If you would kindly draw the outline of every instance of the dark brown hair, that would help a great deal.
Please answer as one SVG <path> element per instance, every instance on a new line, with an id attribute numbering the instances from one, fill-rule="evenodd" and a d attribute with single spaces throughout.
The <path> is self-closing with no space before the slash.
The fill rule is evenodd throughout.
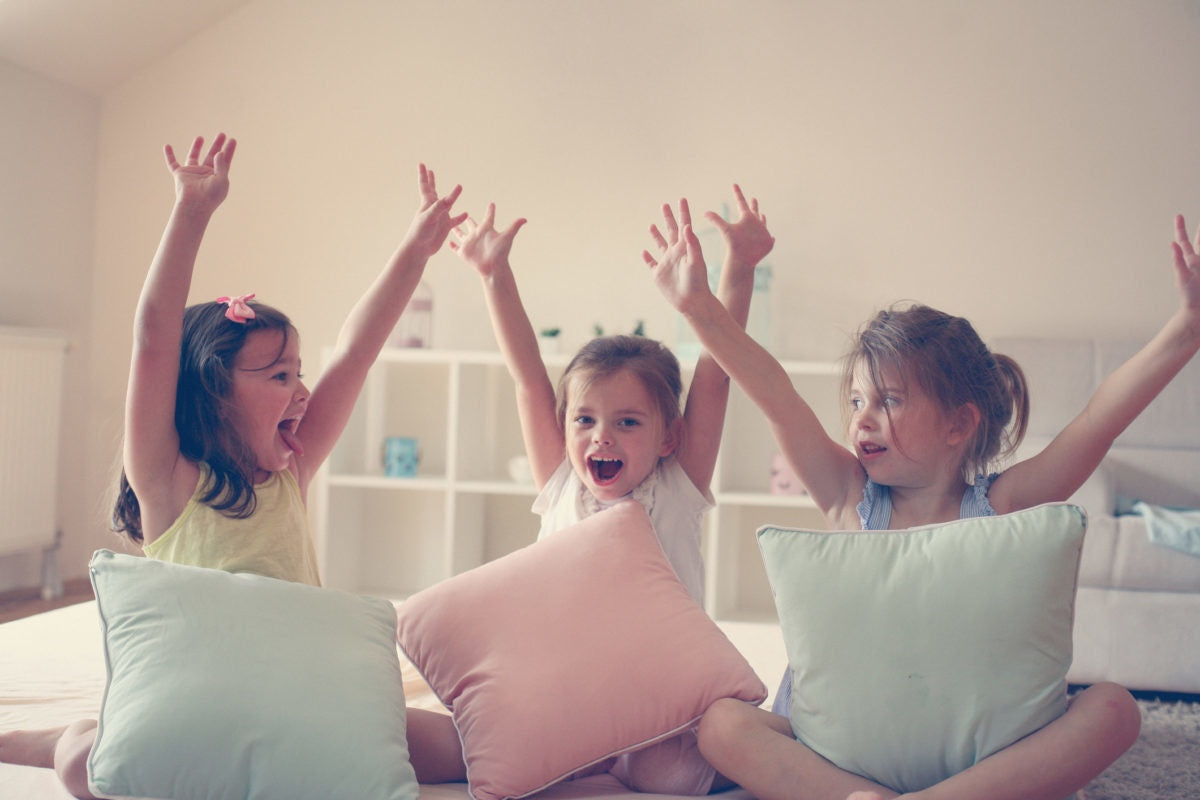
<path id="1" fill-rule="evenodd" d="M 280 330 L 283 335 L 279 356 L 296 330 L 284 313 L 264 303 L 251 303 L 256 316 L 243 323 L 227 320 L 225 304 L 213 302 L 189 306 L 184 313 L 174 417 L 181 453 L 186 459 L 209 466 L 209 478 L 200 501 L 232 517 L 249 517 L 255 510 L 254 474 L 256 466 L 252 455 L 237 436 L 229 422 L 229 395 L 232 390 L 234 363 L 249 334 L 258 331 Z M 111 525 L 137 543 L 143 542 L 139 502 L 122 469 Z"/>

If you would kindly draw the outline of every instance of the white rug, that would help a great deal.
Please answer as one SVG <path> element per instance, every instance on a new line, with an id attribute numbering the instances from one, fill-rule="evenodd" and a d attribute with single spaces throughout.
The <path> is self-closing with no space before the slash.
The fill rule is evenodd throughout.
<path id="1" fill-rule="evenodd" d="M 1200 703 L 1138 700 L 1142 715 L 1142 728 L 1137 742 L 1105 772 L 1088 786 L 1081 800 L 1200 800 Z"/>

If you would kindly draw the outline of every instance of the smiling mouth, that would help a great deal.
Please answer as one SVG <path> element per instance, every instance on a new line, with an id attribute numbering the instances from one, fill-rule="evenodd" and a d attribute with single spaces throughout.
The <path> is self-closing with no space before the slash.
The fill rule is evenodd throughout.
<path id="1" fill-rule="evenodd" d="M 868 443 L 862 443 L 860 446 L 861 452 L 865 455 L 871 455 L 883 452 L 888 448 L 882 446 Z"/>
<path id="2" fill-rule="evenodd" d="M 602 485 L 610 483 L 616 479 L 620 472 L 623 466 L 623 461 L 614 458 L 594 457 L 588 458 L 588 467 L 594 479 L 598 484 Z"/>

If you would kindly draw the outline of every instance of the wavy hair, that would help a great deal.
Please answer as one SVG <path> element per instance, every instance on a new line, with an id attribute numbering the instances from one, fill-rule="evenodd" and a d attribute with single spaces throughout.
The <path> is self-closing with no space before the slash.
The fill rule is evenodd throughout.
<path id="1" fill-rule="evenodd" d="M 174 418 L 181 453 L 185 458 L 208 467 L 208 476 L 200 501 L 231 517 L 242 518 L 250 516 L 256 508 L 254 485 L 255 463 L 252 455 L 235 433 L 230 421 L 229 397 L 233 386 L 234 363 L 249 335 L 254 332 L 277 330 L 283 333 L 280 354 L 296 331 L 289 318 L 282 312 L 266 304 L 253 302 L 255 317 L 243 323 L 230 321 L 225 316 L 226 305 L 211 302 L 188 306 L 184 313 Z M 143 541 L 140 507 L 137 497 L 122 470 L 112 517 L 112 527 L 136 543 Z"/>

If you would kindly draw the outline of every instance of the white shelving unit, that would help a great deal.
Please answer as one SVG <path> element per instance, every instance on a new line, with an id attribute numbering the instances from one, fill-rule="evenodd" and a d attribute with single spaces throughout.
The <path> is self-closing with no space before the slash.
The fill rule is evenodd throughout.
<path id="1" fill-rule="evenodd" d="M 529 510 L 536 493 L 532 484 L 513 481 L 508 474 L 509 459 L 524 453 L 511 378 L 498 352 L 388 349 L 376 361 L 346 430 L 317 479 L 312 504 L 316 543 L 325 585 L 349 591 L 401 598 L 535 541 L 539 519 Z M 705 542 L 708 611 L 721 619 L 769 619 L 775 612 L 753 532 L 768 523 L 821 528 L 823 520 L 808 497 L 769 494 L 770 458 L 776 448 L 766 422 L 752 402 L 734 386 L 713 485 L 716 506 L 706 519 Z M 830 430 L 838 429 L 837 366 L 827 362 L 784 362 L 784 368 Z M 416 477 L 385 477 L 382 462 L 383 441 L 389 436 L 412 436 L 420 442 L 420 464 Z M 570 356 L 546 356 L 552 379 L 557 379 Z M 685 364 L 685 386 L 690 382 L 691 365 Z"/>

